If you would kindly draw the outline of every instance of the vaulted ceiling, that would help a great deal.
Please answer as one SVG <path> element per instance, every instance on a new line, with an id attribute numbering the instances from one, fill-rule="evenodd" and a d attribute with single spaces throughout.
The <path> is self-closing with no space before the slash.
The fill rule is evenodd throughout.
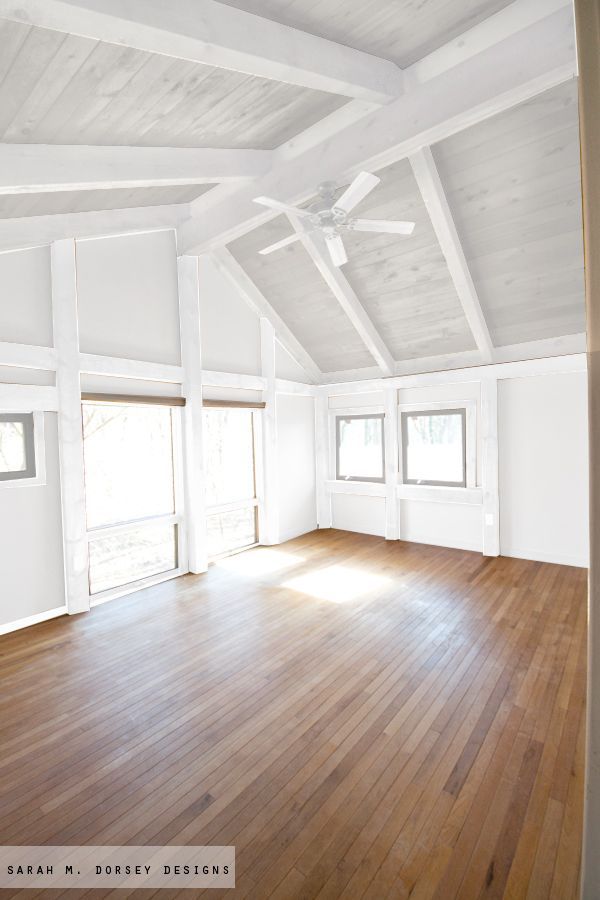
<path id="1" fill-rule="evenodd" d="M 506 347 L 513 357 L 582 349 L 584 322 L 577 95 L 570 5 L 564 0 L 549 0 L 544 10 L 533 0 L 427 0 L 416 7 L 412 0 L 367 0 L 357 5 L 337 0 L 206 0 L 201 13 L 182 0 L 165 7 L 156 0 L 134 0 L 124 12 L 118 0 L 0 1 L 0 249 L 45 242 L 60 237 L 177 226 L 180 250 L 187 253 L 219 251 L 221 264 L 243 293 L 250 287 L 281 331 L 282 344 L 300 342 L 314 376 L 327 380 L 362 371 L 366 375 L 500 359 Z M 414 220 L 412 236 L 350 233 L 344 238 L 350 261 L 335 272 L 306 238 L 266 257 L 257 251 L 294 231 L 292 221 L 256 207 L 251 199 L 259 193 L 304 205 L 325 177 L 346 185 L 361 168 L 376 171 L 382 182 L 355 211 L 363 217 Z"/>

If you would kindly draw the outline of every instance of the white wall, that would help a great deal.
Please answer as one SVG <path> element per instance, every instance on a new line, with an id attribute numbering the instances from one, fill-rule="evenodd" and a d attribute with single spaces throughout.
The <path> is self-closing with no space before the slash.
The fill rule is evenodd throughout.
<path id="1" fill-rule="evenodd" d="M 57 427 L 57 413 L 46 413 L 44 419 L 47 485 L 15 487 L 0 487 L 0 577 L 1 581 L 0 602 L 0 626 L 64 606 L 64 584 Z"/>
<path id="2" fill-rule="evenodd" d="M 0 341 L 43 346 L 52 346 L 52 317 L 50 271 L 50 251 L 48 246 L 0 254 Z"/>
<path id="3" fill-rule="evenodd" d="M 180 365 L 180 353 L 177 270 L 175 236 L 172 231 L 150 233 L 81 241 L 77 241 L 77 272 L 80 348 L 83 352 L 160 363 Z"/>
<path id="4" fill-rule="evenodd" d="M 499 406 L 498 417 L 499 459 L 500 546 L 501 555 L 583 566 L 588 563 L 588 497 L 587 386 L 586 373 L 542 374 L 498 380 Z M 399 500 L 400 540 L 410 541 L 482 552 L 482 506 L 451 502 L 435 502 L 412 498 Z M 333 493 L 331 498 L 333 528 L 385 536 L 386 497 L 352 494 L 352 485 L 344 484 L 342 493 Z M 476 486 L 481 489 L 482 473 L 481 401 L 477 370 L 473 368 L 473 380 L 469 382 L 403 389 L 397 392 L 399 403 L 427 406 L 430 402 L 464 401 L 476 404 Z M 338 409 L 383 406 L 382 392 L 333 396 L 328 399 L 331 415 Z M 329 479 L 334 479 L 333 463 L 334 455 L 329 452 Z M 328 437 L 333 443 L 334 433 L 332 422 Z"/>
<path id="5" fill-rule="evenodd" d="M 237 293 L 231 284 L 217 269 L 209 256 L 202 256 L 199 261 L 202 362 L 204 368 L 208 370 L 253 375 L 259 375 L 261 371 L 260 332 L 259 319 Z"/>
<path id="6" fill-rule="evenodd" d="M 292 395 L 279 395 L 277 399 L 277 431 L 279 514 L 279 537 L 282 542 L 313 530 L 317 527 L 316 512 L 315 455 L 315 423 L 314 398 Z"/>
<path id="7" fill-rule="evenodd" d="M 583 566 L 587 566 L 589 557 L 588 534 L 588 454 L 587 431 L 587 381 L 585 373 L 578 373 L 502 380 L 499 385 L 499 454 L 501 555 Z"/>
<path id="8" fill-rule="evenodd" d="M 385 498 L 381 497 L 361 496 L 350 494 L 334 494 L 332 498 L 332 521 L 333 527 L 343 530 L 381 536 L 385 536 Z"/>

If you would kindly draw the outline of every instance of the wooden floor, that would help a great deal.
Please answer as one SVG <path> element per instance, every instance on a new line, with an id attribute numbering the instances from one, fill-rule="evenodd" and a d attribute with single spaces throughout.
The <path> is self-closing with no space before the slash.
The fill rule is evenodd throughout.
<path id="1" fill-rule="evenodd" d="M 251 550 L 211 568 L 207 576 L 188 576 L 95 609 L 90 614 L 56 620 L 1 638 L 1 709 L 0 832 L 3 844 L 181 844 L 234 844 L 237 849 L 237 889 L 206 894 L 253 898 L 481 898 L 576 898 L 580 855 L 584 737 L 586 574 L 585 570 L 396 542 L 335 531 L 314 533 L 277 548 Z M 135 899 L 154 895 L 136 890 Z"/>

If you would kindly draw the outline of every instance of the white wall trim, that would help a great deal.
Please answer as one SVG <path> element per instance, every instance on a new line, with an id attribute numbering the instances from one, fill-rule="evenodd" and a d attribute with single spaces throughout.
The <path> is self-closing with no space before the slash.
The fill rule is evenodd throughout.
<path id="1" fill-rule="evenodd" d="M 360 496 L 364 496 L 387 497 L 387 487 L 385 483 L 379 482 L 346 481 L 330 479 L 325 482 L 326 490 L 328 494 L 348 494 Z"/>
<path id="2" fill-rule="evenodd" d="M 80 372 L 87 374 L 136 379 L 181 384 L 184 379 L 184 369 L 179 366 L 115 357 L 110 357 L 85 353 L 80 353 Z"/>
<path id="3" fill-rule="evenodd" d="M 277 443 L 276 361 L 275 334 L 273 326 L 267 318 L 260 318 L 261 361 L 262 375 L 266 383 L 264 394 L 265 406 L 262 418 L 262 477 L 263 499 L 262 508 L 263 514 L 261 522 L 259 516 L 259 535 L 260 543 L 266 545 L 274 545 L 279 543 L 279 473 Z"/>
<path id="4" fill-rule="evenodd" d="M 56 351 L 51 347 L 46 347 L 6 342 L 0 342 L 0 365 L 47 370 L 55 370 L 56 366 Z"/>
<path id="5" fill-rule="evenodd" d="M 400 388 L 420 387 L 481 381 L 488 379 L 523 377 L 552 374 L 561 374 L 587 371 L 587 359 L 585 353 L 578 353 L 568 355 L 501 363 L 444 371 L 436 371 L 409 375 L 395 376 L 385 379 L 370 379 L 336 383 L 319 386 L 318 391 L 328 396 L 374 392 L 390 385 Z"/>
<path id="6" fill-rule="evenodd" d="M 318 529 L 327 529 L 332 527 L 332 506 L 330 493 L 327 487 L 332 474 L 330 467 L 330 419 L 327 395 L 318 393 L 315 398 L 315 457 L 317 522 Z"/>
<path id="7" fill-rule="evenodd" d="M 267 383 L 265 378 L 260 376 L 203 370 L 202 375 L 203 386 L 259 391 L 266 391 Z"/>
<path id="8" fill-rule="evenodd" d="M 544 551 L 534 548 L 526 547 L 528 548 L 506 546 L 502 545 L 500 556 L 561 565 L 574 566 L 580 568 L 587 568 L 589 564 L 587 558 L 577 555 L 550 554 Z"/>
<path id="9" fill-rule="evenodd" d="M 179 257 L 178 262 L 178 280 L 182 366 L 183 370 L 183 392 L 187 403 L 183 411 L 184 502 L 185 518 L 187 529 L 189 570 L 196 575 L 208 569 L 203 442 L 202 378 L 200 317 L 198 257 Z"/>
<path id="10" fill-rule="evenodd" d="M 477 506 L 481 506 L 483 501 L 483 492 L 481 488 L 474 487 L 470 488 L 451 487 L 428 485 L 414 485 L 398 484 L 396 488 L 396 495 L 399 499 L 404 500 Z"/>
<path id="11" fill-rule="evenodd" d="M 54 339 L 57 355 L 57 375 L 59 451 L 66 601 L 68 612 L 72 614 L 89 610 L 88 563 L 88 550 L 86 532 L 85 486 L 81 416 L 81 392 L 79 366 L 79 345 L 77 307 L 76 248 L 74 239 L 53 242 L 51 249 L 51 264 L 53 327 Z"/>
<path id="12" fill-rule="evenodd" d="M 46 386 L 6 383 L 0 383 L 0 411 L 9 412 L 22 412 L 43 411 L 58 412 L 59 402 L 57 388 L 52 386 Z"/>
<path id="13" fill-rule="evenodd" d="M 498 556 L 500 552 L 500 535 L 499 462 L 498 417 L 498 380 L 488 379 L 481 383 L 481 421 L 483 502 L 482 521 L 482 538 L 483 554 L 487 556 Z"/>
<path id="14" fill-rule="evenodd" d="M 24 618 L 0 625 L 0 635 L 4 635 L 63 615 L 67 615 L 67 606 L 62 606 L 56 608 L 32 615 Z"/>

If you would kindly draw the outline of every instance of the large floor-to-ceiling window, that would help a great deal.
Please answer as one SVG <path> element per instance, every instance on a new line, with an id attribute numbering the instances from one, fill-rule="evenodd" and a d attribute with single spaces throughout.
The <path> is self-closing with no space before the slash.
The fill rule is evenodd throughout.
<path id="1" fill-rule="evenodd" d="M 208 553 L 209 559 L 253 545 L 258 541 L 257 452 L 258 418 L 260 414 L 257 410 L 232 407 L 204 409 L 203 433 L 207 523 Z"/>
<path id="2" fill-rule="evenodd" d="M 85 401 L 82 406 L 83 422 L 87 527 L 88 531 L 90 595 L 94 598 L 103 597 L 109 592 L 180 569 L 185 551 L 182 537 L 183 519 L 182 515 L 178 444 L 179 440 L 179 409 L 170 406 L 130 402 Z"/>

